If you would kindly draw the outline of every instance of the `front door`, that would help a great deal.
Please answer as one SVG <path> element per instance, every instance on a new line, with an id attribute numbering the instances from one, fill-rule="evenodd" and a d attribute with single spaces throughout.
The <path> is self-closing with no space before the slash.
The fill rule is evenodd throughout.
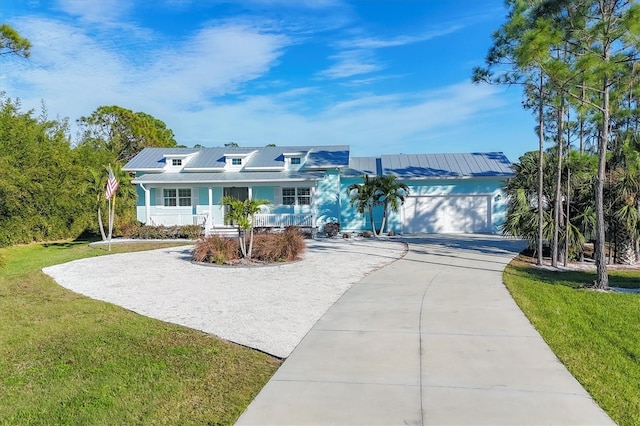
<path id="1" fill-rule="evenodd" d="M 225 197 L 228 196 L 238 200 L 243 201 L 247 200 L 249 197 L 248 187 L 225 187 L 223 190 L 223 194 Z"/>
<path id="2" fill-rule="evenodd" d="M 241 201 L 245 201 L 249 198 L 249 194 L 248 187 L 223 187 L 223 196 L 226 197 L 228 196 Z M 234 225 L 227 220 L 227 210 L 229 207 L 225 205 L 224 208 L 225 225 Z"/>

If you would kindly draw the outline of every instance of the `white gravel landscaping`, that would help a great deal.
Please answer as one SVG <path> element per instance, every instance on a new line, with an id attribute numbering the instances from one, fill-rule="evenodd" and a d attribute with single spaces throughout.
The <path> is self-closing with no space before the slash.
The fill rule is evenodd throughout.
<path id="1" fill-rule="evenodd" d="M 42 269 L 63 287 L 95 299 L 110 302 L 146 316 L 196 329 L 284 358 L 288 356 L 314 324 L 343 293 L 367 274 L 403 256 L 406 251 L 405 243 L 392 240 L 355 239 L 325 239 L 321 240 L 307 240 L 307 249 L 303 261 L 273 266 L 251 267 L 217 267 L 194 264 L 190 261 L 191 246 L 112 255 L 79 260 Z"/>

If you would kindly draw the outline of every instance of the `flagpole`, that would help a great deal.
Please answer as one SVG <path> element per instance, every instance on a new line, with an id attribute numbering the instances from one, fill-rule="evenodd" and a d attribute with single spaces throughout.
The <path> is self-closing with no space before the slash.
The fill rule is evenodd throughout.
<path id="1" fill-rule="evenodd" d="M 109 233 L 108 236 L 108 250 L 110 253 L 111 249 L 112 229 L 113 228 L 112 207 L 111 197 L 110 199 L 109 197 L 108 216 Z"/>

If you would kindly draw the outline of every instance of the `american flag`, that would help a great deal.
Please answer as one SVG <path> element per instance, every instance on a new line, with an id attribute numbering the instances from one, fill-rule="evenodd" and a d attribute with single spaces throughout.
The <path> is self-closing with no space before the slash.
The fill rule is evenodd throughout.
<path id="1" fill-rule="evenodd" d="M 106 187 L 105 195 L 107 200 L 109 200 L 114 196 L 116 191 L 118 187 L 118 183 L 114 174 L 110 166 L 109 168 L 109 174 L 107 182 Z"/>

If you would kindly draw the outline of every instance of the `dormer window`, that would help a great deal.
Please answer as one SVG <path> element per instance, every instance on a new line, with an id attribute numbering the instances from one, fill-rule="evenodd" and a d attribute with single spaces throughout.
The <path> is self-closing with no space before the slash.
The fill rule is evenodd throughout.
<path id="1" fill-rule="evenodd" d="M 168 172 L 173 173 L 177 173 L 181 171 L 184 166 L 186 166 L 190 159 L 194 157 L 198 153 L 194 152 L 194 153 L 183 154 L 179 153 L 172 153 L 163 155 L 163 160 L 165 164 L 164 169 Z"/>
<path id="2" fill-rule="evenodd" d="M 295 151 L 293 152 L 284 152 L 283 154 L 284 158 L 285 168 L 289 168 L 295 170 L 297 170 L 301 168 L 303 164 L 306 157 L 307 153 L 303 151 Z"/>
<path id="3" fill-rule="evenodd" d="M 234 166 L 241 166 L 242 164 L 242 159 L 240 158 L 232 158 L 231 161 L 231 165 Z"/>

